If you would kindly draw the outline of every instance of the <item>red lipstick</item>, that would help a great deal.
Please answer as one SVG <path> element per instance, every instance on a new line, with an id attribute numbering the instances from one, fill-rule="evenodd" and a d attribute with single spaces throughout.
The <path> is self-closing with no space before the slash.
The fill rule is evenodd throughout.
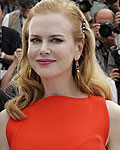
<path id="1" fill-rule="evenodd" d="M 40 59 L 36 61 L 41 65 L 48 65 L 55 62 L 57 60 L 49 59 Z"/>

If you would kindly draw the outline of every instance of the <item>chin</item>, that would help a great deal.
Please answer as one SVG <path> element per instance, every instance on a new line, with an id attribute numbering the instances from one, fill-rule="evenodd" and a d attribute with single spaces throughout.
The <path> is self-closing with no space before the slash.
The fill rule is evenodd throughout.
<path id="1" fill-rule="evenodd" d="M 56 79 L 54 78 L 59 77 L 63 74 L 59 72 L 59 73 L 48 72 L 46 73 L 38 73 L 38 75 L 42 78 L 53 78 Z"/>
<path id="2" fill-rule="evenodd" d="M 55 74 L 48 72 L 50 73 L 41 73 L 43 74 L 39 73 L 37 74 L 42 78 L 51 78 L 57 76 L 59 74 Z"/>

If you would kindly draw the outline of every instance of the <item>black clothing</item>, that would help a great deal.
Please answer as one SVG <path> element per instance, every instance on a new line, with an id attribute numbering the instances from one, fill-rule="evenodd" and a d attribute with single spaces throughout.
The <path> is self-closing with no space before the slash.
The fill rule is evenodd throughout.
<path id="1" fill-rule="evenodd" d="M 5 54 L 12 55 L 13 55 L 17 48 L 21 48 L 21 37 L 18 32 L 14 30 L 7 27 L 2 26 L 1 30 L 2 28 L 2 52 L 5 52 Z M 3 68 L 8 69 L 8 67 L 9 67 L 11 63 L 7 61 L 6 62 L 3 58 L 3 60 L 1 60 L 3 65 Z"/>
<path id="2" fill-rule="evenodd" d="M 114 57 L 116 65 L 120 68 L 120 49 L 118 49 L 116 50 L 111 52 L 113 57 Z"/>
<path id="3" fill-rule="evenodd" d="M 0 111 L 2 111 L 4 109 L 5 105 L 6 102 L 12 98 L 16 96 L 16 90 L 15 92 L 14 88 L 10 87 L 10 89 L 8 90 L 4 90 L 0 88 L 0 98 L 1 96 L 0 101 Z"/>

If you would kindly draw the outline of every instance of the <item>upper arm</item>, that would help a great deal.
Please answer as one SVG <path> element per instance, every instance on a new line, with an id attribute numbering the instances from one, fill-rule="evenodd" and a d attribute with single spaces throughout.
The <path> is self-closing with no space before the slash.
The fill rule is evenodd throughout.
<path id="1" fill-rule="evenodd" d="M 108 150 L 119 150 L 120 148 L 120 106 L 111 101 L 107 101 L 107 105 L 110 118 L 110 129 L 108 143 Z"/>
<path id="2" fill-rule="evenodd" d="M 6 111 L 7 110 L 2 110 L 4 111 L 0 112 L 0 150 L 9 150 L 9 147 L 6 136 L 6 127 L 9 117 Z"/>

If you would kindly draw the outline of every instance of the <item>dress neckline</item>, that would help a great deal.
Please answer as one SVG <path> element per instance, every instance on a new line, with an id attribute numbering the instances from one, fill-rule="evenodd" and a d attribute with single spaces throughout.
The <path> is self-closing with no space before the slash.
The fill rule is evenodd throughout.
<path id="1" fill-rule="evenodd" d="M 79 99 L 78 100 L 82 99 L 80 100 L 85 99 L 89 99 L 89 98 L 93 96 L 91 95 L 89 95 L 85 97 L 71 97 L 73 96 L 69 97 L 71 96 L 59 95 L 50 95 L 52 96 L 48 96 L 41 99 L 42 100 L 52 99 L 50 98 L 54 99 L 53 100 L 57 98 L 59 99 L 59 98 L 68 100 L 66 99 L 77 99 L 75 100 Z"/>

